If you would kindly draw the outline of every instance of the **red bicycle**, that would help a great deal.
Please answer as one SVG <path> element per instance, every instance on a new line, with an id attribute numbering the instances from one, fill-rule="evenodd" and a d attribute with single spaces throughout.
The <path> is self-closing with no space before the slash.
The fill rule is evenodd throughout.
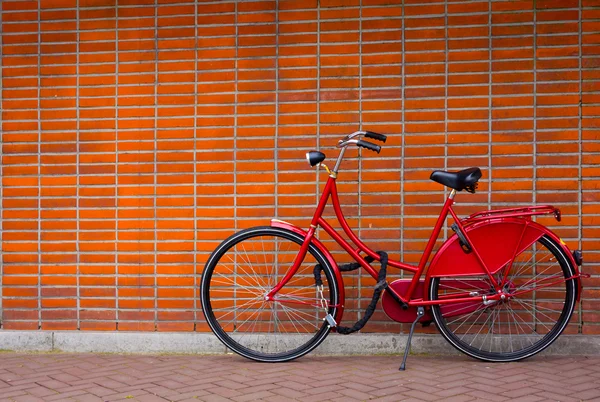
<path id="1" fill-rule="evenodd" d="M 415 266 L 388 259 L 387 253 L 373 251 L 355 235 L 344 218 L 338 197 L 336 179 L 347 146 L 361 147 L 380 153 L 381 147 L 362 138 L 386 141 L 386 135 L 359 130 L 339 141 L 340 154 L 332 171 L 323 162 L 326 156 L 317 150 L 306 153 L 310 166 L 320 165 L 328 172 L 329 177 L 309 227 L 305 230 L 283 221 L 273 219 L 270 226 L 253 227 L 234 234 L 216 248 L 206 263 L 201 282 L 201 301 L 206 320 L 217 337 L 231 350 L 250 359 L 266 362 L 288 361 L 304 355 L 318 346 L 333 329 L 341 333 L 351 333 L 361 328 L 371 316 L 382 293 L 382 308 L 392 320 L 412 324 L 401 368 L 403 370 L 416 322 L 426 325 L 434 321 L 442 336 L 461 352 L 484 361 L 505 362 L 527 358 L 547 348 L 566 328 L 581 293 L 581 250 L 571 252 L 563 241 L 547 228 L 531 220 L 534 215 L 552 214 L 560 222 L 560 210 L 548 205 L 483 211 L 460 220 L 452 208 L 456 192 L 463 190 L 474 193 L 481 175 L 480 168 L 470 168 L 458 172 L 434 171 L 430 179 L 451 188 L 419 263 Z M 340 326 L 345 306 L 344 285 L 341 272 L 360 267 L 367 271 L 377 282 L 372 300 L 363 318 L 351 327 Z M 320 227 L 358 262 L 339 266 L 329 251 L 315 236 L 316 227 Z M 455 233 L 444 242 L 425 271 L 427 263 L 448 213 L 454 221 L 451 227 Z M 339 224 L 354 246 L 344 239 L 321 215 L 330 197 Z M 386 275 L 388 266 L 413 273 L 412 279 L 400 279 L 387 284 Z M 370 264 L 379 260 L 381 267 L 378 271 Z"/>

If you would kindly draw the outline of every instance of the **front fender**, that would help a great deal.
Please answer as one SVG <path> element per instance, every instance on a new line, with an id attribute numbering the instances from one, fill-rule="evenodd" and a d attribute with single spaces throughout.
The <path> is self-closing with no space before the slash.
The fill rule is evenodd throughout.
<path id="1" fill-rule="evenodd" d="M 337 323 L 341 322 L 344 310 L 345 302 L 345 297 L 344 286 L 342 276 L 338 266 L 335 260 L 329 251 L 317 238 L 313 237 L 311 242 L 327 259 L 333 269 L 338 287 L 339 299 L 338 303 L 339 305 L 336 314 L 334 318 Z M 272 218 L 270 226 L 289 230 L 302 236 L 306 236 L 306 231 L 290 223 Z"/>
<path id="2" fill-rule="evenodd" d="M 465 229 L 474 249 L 476 249 L 492 274 L 496 273 L 510 261 L 515 254 L 515 250 L 520 253 L 544 235 L 548 235 L 560 245 L 570 262 L 574 275 L 579 275 L 579 271 L 571 252 L 561 239 L 547 228 L 535 222 L 520 218 L 497 218 L 474 223 L 465 227 Z M 426 289 L 428 290 L 431 278 L 445 276 L 462 276 L 485 275 L 486 273 L 473 252 L 465 253 L 461 247 L 458 236 L 454 233 L 440 248 L 429 265 L 425 280 Z M 577 278 L 577 295 L 578 301 L 581 294 L 581 280 Z M 428 294 L 424 296 L 429 298 Z"/>

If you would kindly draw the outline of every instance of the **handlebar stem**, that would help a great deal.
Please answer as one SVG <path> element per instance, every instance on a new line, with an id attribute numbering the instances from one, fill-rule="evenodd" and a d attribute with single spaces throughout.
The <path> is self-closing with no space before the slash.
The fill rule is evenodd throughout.
<path id="1" fill-rule="evenodd" d="M 343 146 L 341 149 L 335 165 L 333 171 L 337 176 L 338 171 L 346 149 L 346 146 Z"/>

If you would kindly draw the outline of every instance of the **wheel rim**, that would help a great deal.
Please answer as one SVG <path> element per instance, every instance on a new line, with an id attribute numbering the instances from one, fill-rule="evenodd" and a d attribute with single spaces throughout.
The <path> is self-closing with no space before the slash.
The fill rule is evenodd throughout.
<path id="1" fill-rule="evenodd" d="M 497 302 L 486 305 L 480 302 L 466 302 L 447 305 L 433 306 L 433 312 L 441 332 L 451 343 L 465 353 L 487 360 L 518 360 L 532 355 L 547 347 L 563 330 L 572 314 L 574 303 L 574 280 L 564 281 L 564 278 L 571 277 L 571 269 L 563 253 L 545 236 L 518 255 L 510 269 L 504 290 L 508 293 L 516 295 L 501 302 Z M 436 299 L 467 292 L 477 292 L 477 295 L 491 295 L 495 292 L 487 275 L 458 278 L 436 278 L 432 286 L 431 298 Z M 496 276 L 497 281 L 502 281 L 504 268 Z M 540 286 L 554 284 L 545 288 Z"/>
<path id="2" fill-rule="evenodd" d="M 327 264 L 312 246 L 298 271 L 276 296 L 277 301 L 265 301 L 264 297 L 279 281 L 291 265 L 301 246 L 301 240 L 286 233 L 260 231 L 247 233 L 229 244 L 225 244 L 211 256 L 212 268 L 203 279 L 203 308 L 212 329 L 223 342 L 237 352 L 247 357 L 274 360 L 284 357 L 288 359 L 298 357 L 315 347 L 328 333 L 329 329 L 324 320 L 327 313 L 321 305 L 321 294 L 315 285 L 314 268 L 317 264 Z M 335 306 L 333 282 L 328 269 L 321 273 L 323 283 L 322 295 L 327 304 Z"/>

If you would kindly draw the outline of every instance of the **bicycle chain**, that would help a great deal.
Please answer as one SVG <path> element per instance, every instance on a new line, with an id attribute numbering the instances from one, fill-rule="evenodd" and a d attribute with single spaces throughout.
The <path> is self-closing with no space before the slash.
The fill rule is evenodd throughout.
<path id="1" fill-rule="evenodd" d="M 377 251 L 380 256 L 381 269 L 378 274 L 378 279 L 374 289 L 373 296 L 365 312 L 364 316 L 355 323 L 352 327 L 336 326 L 336 331 L 341 334 L 349 334 L 358 331 L 364 327 L 373 314 L 377 306 L 381 294 L 386 287 L 387 289 L 386 275 L 388 255 L 385 251 Z M 319 293 L 321 306 L 325 303 L 325 311 L 328 315 L 327 301 L 324 297 L 323 292 L 323 284 L 320 273 L 323 269 L 321 265 L 317 264 L 314 269 L 313 273 L 315 278 L 315 284 Z M 361 266 L 359 263 L 350 263 L 339 266 L 340 271 L 344 271 L 344 272 L 356 270 Z M 369 263 L 373 262 L 374 258 L 368 256 L 364 259 Z"/>

